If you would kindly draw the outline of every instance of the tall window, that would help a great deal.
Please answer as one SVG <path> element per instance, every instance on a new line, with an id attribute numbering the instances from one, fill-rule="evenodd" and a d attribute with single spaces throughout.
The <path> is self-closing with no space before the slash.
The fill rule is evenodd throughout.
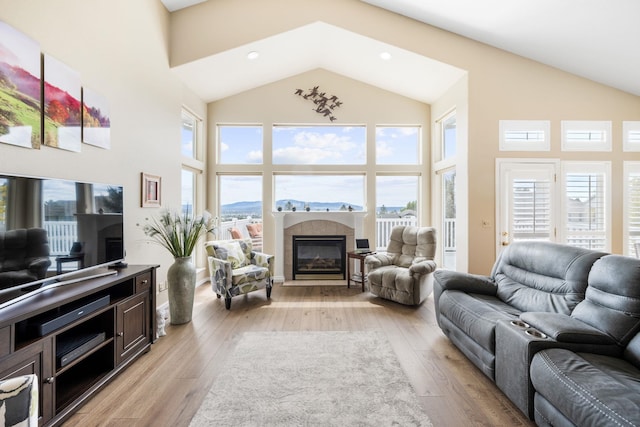
<path id="1" fill-rule="evenodd" d="M 198 194 L 203 185 L 202 178 L 204 171 L 204 146 L 202 142 L 203 133 L 202 126 L 202 120 L 194 114 L 186 109 L 183 109 L 181 116 L 182 121 L 181 130 L 181 155 L 182 159 L 180 199 L 180 209 L 184 214 L 191 215 L 200 215 L 204 201 L 204 197 Z M 199 251 L 195 253 L 195 262 L 200 266 L 205 262 L 202 255 Z"/>
<path id="2" fill-rule="evenodd" d="M 563 162 L 564 201 L 563 211 L 564 233 L 564 239 L 567 244 L 597 250 L 610 251 L 610 190 L 610 164 L 606 162 Z"/>
<path id="3" fill-rule="evenodd" d="M 452 158 L 456 156 L 457 148 L 456 140 L 457 132 L 456 116 L 455 111 L 445 117 L 441 122 L 442 158 L 444 160 Z"/>
<path id="4" fill-rule="evenodd" d="M 198 138 L 198 122 L 195 116 L 183 109 L 181 119 L 182 119 L 181 136 L 181 156 L 189 158 L 196 158 Z"/>
<path id="5" fill-rule="evenodd" d="M 435 123 L 434 133 L 436 137 L 436 141 L 433 146 L 433 169 L 435 173 L 433 190 L 437 193 L 433 195 L 434 207 L 434 224 L 439 227 L 439 242 L 437 249 L 440 263 L 444 268 L 455 269 L 457 253 L 456 244 L 456 165 L 457 143 L 457 126 L 456 111 L 452 110 L 440 117 Z"/>
<path id="6" fill-rule="evenodd" d="M 418 225 L 418 210 L 419 176 L 382 175 L 376 176 L 376 204 L 377 230 L 376 235 L 378 239 L 376 243 L 377 248 L 382 249 L 387 247 L 389 240 L 391 229 L 396 225 Z"/>
<path id="7" fill-rule="evenodd" d="M 181 209 L 183 213 L 190 215 L 195 213 L 194 209 L 195 207 L 195 190 L 196 186 L 195 179 L 195 173 L 191 170 L 186 169 L 182 169 L 182 173 L 181 180 L 182 184 L 181 195 Z"/>
<path id="8" fill-rule="evenodd" d="M 443 173 L 441 183 L 442 187 L 440 192 L 443 196 L 442 211 L 443 224 L 441 233 L 441 237 L 443 252 L 443 267 L 454 270 L 456 266 L 456 203 L 455 199 L 456 183 L 456 169 L 451 169 Z"/>
<path id="9" fill-rule="evenodd" d="M 251 215 L 251 221 L 257 221 L 265 211 L 329 212 L 344 211 L 376 211 L 376 223 L 383 220 L 391 224 L 417 224 L 420 206 L 418 189 L 422 174 L 422 127 L 400 124 L 368 128 L 364 125 L 306 124 L 274 124 L 269 135 L 262 135 L 262 126 L 237 124 L 233 125 L 218 125 L 216 145 L 217 163 L 217 194 L 222 237 L 229 237 L 225 230 L 235 225 L 243 235 L 242 221 Z M 379 201 L 366 184 L 374 185 L 372 175 L 381 175 Z M 388 237 L 369 236 L 369 230 L 363 230 L 371 240 L 386 246 Z M 378 217 L 386 208 L 389 215 L 396 211 L 395 219 Z M 265 157 L 249 155 L 264 148 L 267 152 Z M 238 182 L 238 178 L 256 180 L 246 186 Z M 262 200 L 263 194 L 270 194 L 271 200 Z M 260 162 L 252 164 L 250 160 L 258 158 Z M 254 208 L 250 215 L 245 208 Z M 256 206 L 260 206 L 261 212 L 256 211 Z"/>
<path id="10" fill-rule="evenodd" d="M 376 126 L 376 164 L 420 164 L 420 143 L 421 137 L 420 132 L 420 128 L 416 126 L 400 126 L 396 127 L 388 126 Z"/>
<path id="11" fill-rule="evenodd" d="M 220 164 L 263 164 L 263 128 L 259 125 L 218 125 L 218 151 Z"/>

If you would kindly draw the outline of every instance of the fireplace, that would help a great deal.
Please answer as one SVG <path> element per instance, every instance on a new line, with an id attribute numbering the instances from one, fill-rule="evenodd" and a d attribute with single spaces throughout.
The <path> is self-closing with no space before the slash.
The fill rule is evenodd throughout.
<path id="1" fill-rule="evenodd" d="M 346 236 L 298 235 L 293 235 L 293 270 L 292 274 L 293 280 L 346 279 Z"/>

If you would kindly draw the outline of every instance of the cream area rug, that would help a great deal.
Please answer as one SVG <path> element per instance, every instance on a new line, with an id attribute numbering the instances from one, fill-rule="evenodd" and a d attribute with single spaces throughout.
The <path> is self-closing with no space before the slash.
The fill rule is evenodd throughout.
<path id="1" fill-rule="evenodd" d="M 245 332 L 227 361 L 191 422 L 190 427 L 215 426 L 432 426 L 424 411 L 390 344 L 382 332 L 331 332 L 319 331 L 315 332 Z"/>

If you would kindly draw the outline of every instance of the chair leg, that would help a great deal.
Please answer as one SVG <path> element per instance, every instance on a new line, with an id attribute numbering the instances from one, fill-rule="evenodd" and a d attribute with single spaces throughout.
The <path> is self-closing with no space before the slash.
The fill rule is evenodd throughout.
<path id="1" fill-rule="evenodd" d="M 269 299 L 271 296 L 271 294 L 272 286 L 267 286 L 266 289 L 267 298 Z"/>
<path id="2" fill-rule="evenodd" d="M 225 306 L 227 310 L 230 310 L 231 302 L 231 297 L 225 297 Z"/>

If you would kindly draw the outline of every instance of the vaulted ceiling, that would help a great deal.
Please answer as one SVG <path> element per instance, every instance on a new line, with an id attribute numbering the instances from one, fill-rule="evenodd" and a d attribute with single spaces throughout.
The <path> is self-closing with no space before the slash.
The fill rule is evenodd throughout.
<path id="1" fill-rule="evenodd" d="M 538 0 L 534 2 L 521 0 L 370 0 L 361 0 L 367 3 L 534 60 L 627 92 L 640 96 L 640 50 L 637 45 L 640 40 L 640 0 L 617 0 L 610 2 L 595 0 Z M 175 71 L 188 86 L 207 103 L 212 101 L 315 68 L 322 68 L 429 104 L 460 77 L 464 71 L 436 61 L 324 23 L 318 22 L 206 58 L 176 67 Z M 208 0 L 162 0 L 170 12 Z M 260 59 L 247 66 L 247 47 L 260 52 Z M 212 86 L 209 70 L 231 70 L 228 75 L 216 75 L 216 84 Z M 394 59 L 381 65 L 379 55 L 382 51 L 390 53 Z M 282 52 L 295 53 L 296 61 L 283 61 Z M 340 40 L 329 49 L 317 40 Z M 362 57 L 354 61 L 352 52 L 363 52 Z M 425 75 L 432 76 L 426 86 Z"/>

